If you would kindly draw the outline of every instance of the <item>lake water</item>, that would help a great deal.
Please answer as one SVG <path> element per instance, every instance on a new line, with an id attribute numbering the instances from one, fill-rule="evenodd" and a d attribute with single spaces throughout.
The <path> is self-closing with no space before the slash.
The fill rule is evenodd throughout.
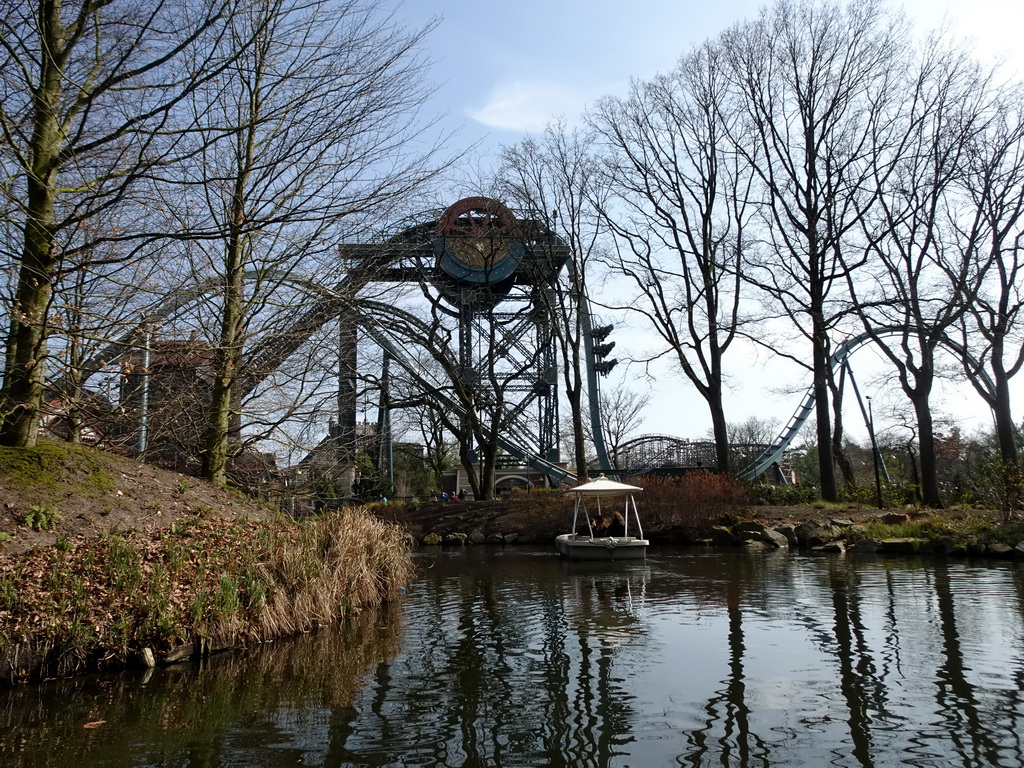
<path id="1" fill-rule="evenodd" d="M 1024 766 L 1024 568 L 1012 562 L 752 554 L 731 551 L 652 548 L 646 561 L 633 564 L 571 564 L 560 561 L 549 548 L 473 548 L 417 553 L 421 576 L 400 603 L 328 631 L 191 665 L 46 683 L 0 694 L 0 766 L 35 766 L 581 766 Z"/>

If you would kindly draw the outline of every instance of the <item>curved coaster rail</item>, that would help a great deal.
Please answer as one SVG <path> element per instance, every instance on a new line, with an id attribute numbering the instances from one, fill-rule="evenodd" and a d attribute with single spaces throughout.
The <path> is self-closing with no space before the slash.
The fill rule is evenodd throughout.
<path id="1" fill-rule="evenodd" d="M 782 455 L 802 428 L 813 411 L 816 397 L 812 385 L 789 421 L 776 440 L 745 469 L 739 475 L 740 479 L 748 482 L 753 480 L 771 467 L 775 462 L 781 462 Z M 830 365 L 833 371 L 846 364 L 850 355 L 861 346 L 879 336 L 888 336 L 913 332 L 915 328 L 906 326 L 889 326 L 855 335 L 842 344 L 830 358 Z M 987 384 L 991 391 L 995 391 L 994 384 L 981 368 L 980 364 L 964 347 L 950 340 L 944 340 L 942 343 L 973 364 L 982 379 Z"/>

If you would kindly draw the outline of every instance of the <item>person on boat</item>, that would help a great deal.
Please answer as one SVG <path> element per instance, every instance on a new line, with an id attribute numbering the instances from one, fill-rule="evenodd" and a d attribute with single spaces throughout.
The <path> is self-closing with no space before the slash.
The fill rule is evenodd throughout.
<path id="1" fill-rule="evenodd" d="M 601 518 L 594 517 L 591 523 L 591 527 L 594 537 L 603 537 L 608 535 L 608 527 L 605 521 Z"/>
<path id="2" fill-rule="evenodd" d="M 616 512 L 613 516 L 607 530 L 607 535 L 613 537 L 621 537 L 625 536 L 625 521 L 620 513 Z"/>

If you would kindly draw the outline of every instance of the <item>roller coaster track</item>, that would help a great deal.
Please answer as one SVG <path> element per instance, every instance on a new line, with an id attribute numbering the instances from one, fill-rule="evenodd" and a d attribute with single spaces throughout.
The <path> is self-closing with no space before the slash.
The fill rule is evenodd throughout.
<path id="1" fill-rule="evenodd" d="M 659 470 L 670 469 L 691 469 L 699 467 L 714 467 L 716 462 L 716 452 L 714 443 L 707 441 L 692 441 L 674 436 L 658 434 L 648 434 L 634 438 L 620 445 L 614 455 L 614 462 L 620 471 L 631 477 L 643 475 Z"/>
<path id="2" fill-rule="evenodd" d="M 406 326 L 405 335 L 411 339 L 429 339 L 429 327 L 418 318 L 389 304 L 365 300 L 353 301 L 352 297 L 368 280 L 346 277 L 330 289 L 306 279 L 281 275 L 278 279 L 301 287 L 320 296 L 286 331 L 255 347 L 247 356 L 243 369 L 249 372 L 243 381 L 242 392 L 247 394 L 306 341 L 311 334 L 346 309 L 351 310 L 358 324 L 377 345 L 388 352 L 405 371 L 448 411 L 461 418 L 467 412 L 456 399 L 444 394 L 442 384 L 436 381 L 381 329 L 384 325 L 393 333 Z M 85 361 L 82 366 L 87 378 L 130 348 L 144 329 L 158 323 L 217 287 L 217 281 L 208 281 L 169 296 L 158 308 L 120 338 L 108 344 Z M 547 476 L 555 484 L 575 481 L 575 475 L 524 447 L 536 441 L 520 426 L 512 424 L 506 427 L 508 435 L 489 436 L 504 451 Z M 55 389 L 66 387 L 70 381 L 63 379 L 56 382 Z"/>
<path id="3" fill-rule="evenodd" d="M 793 415 L 774 442 L 767 448 L 747 467 L 738 475 L 742 481 L 752 481 L 777 462 L 781 462 L 782 456 L 800 431 L 814 410 L 816 395 L 811 385 Z M 847 364 L 850 356 L 855 350 L 877 337 L 899 335 L 913 332 L 915 328 L 904 326 L 892 326 L 877 329 L 871 332 L 863 332 L 852 337 L 843 343 L 830 358 L 830 367 L 835 371 Z M 960 355 L 971 363 L 979 373 L 982 380 L 991 391 L 995 391 L 994 384 L 982 369 L 980 363 L 963 347 L 952 340 L 944 339 L 942 344 Z"/>
<path id="4" fill-rule="evenodd" d="M 441 384 L 432 378 L 426 370 L 414 360 L 383 331 L 380 323 L 373 316 L 373 312 L 380 312 L 387 319 L 389 331 L 396 330 L 395 320 L 399 320 L 410 328 L 427 336 L 429 329 L 425 323 L 415 316 L 389 305 L 367 301 L 360 302 L 357 312 L 359 325 L 374 342 L 385 351 L 421 386 L 430 392 L 432 398 L 457 417 L 462 418 L 467 415 L 466 410 L 458 400 L 444 393 Z M 576 478 L 574 474 L 523 447 L 534 441 L 518 424 L 509 424 L 505 426 L 508 435 L 485 433 L 485 439 L 491 440 L 510 455 L 544 474 L 556 485 L 566 482 L 574 482 Z"/>

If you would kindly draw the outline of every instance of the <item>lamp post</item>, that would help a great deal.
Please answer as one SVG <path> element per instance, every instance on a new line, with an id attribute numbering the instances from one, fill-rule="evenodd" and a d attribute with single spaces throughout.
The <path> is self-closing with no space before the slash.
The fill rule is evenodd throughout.
<path id="1" fill-rule="evenodd" d="M 876 498 L 876 505 L 878 509 L 882 509 L 882 499 L 879 469 L 879 457 L 874 428 L 872 405 L 871 397 L 866 397 L 868 404 L 868 429 L 871 442 L 874 471 L 875 492 Z"/>

